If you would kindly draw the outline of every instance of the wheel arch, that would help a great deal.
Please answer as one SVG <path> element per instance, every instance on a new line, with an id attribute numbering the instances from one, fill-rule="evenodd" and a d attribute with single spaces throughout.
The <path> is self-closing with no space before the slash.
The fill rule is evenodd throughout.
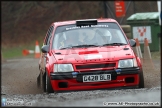
<path id="1" fill-rule="evenodd" d="M 51 69 L 49 64 L 46 64 L 45 68 L 45 72 L 44 75 L 47 71 L 49 77 L 50 75 Z"/>

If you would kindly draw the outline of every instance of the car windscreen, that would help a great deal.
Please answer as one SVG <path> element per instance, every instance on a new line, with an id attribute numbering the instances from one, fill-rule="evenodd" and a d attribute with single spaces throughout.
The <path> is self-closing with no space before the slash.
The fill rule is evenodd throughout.
<path id="1" fill-rule="evenodd" d="M 58 49 L 67 48 L 71 48 L 75 46 L 75 47 L 80 46 L 91 45 L 98 45 L 100 46 L 104 45 L 108 45 L 112 43 L 118 43 L 127 44 L 127 42 L 125 37 L 121 30 L 117 24 L 112 22 L 110 23 L 99 23 L 99 21 L 97 25 L 78 26 L 75 25 L 75 24 L 59 26 L 56 29 L 53 40 L 52 47 L 52 48 L 56 50 Z"/>

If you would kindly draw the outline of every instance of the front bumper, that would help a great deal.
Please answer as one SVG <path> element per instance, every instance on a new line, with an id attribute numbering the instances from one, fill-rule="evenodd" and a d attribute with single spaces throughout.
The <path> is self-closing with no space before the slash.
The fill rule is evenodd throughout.
<path id="1" fill-rule="evenodd" d="M 51 74 L 50 74 L 52 86 L 55 91 L 62 91 L 77 90 L 81 90 L 96 89 L 113 88 L 119 87 L 134 86 L 138 86 L 139 80 L 139 75 L 138 75 L 142 70 L 139 69 L 141 68 L 129 68 L 125 69 L 119 69 L 100 71 L 102 70 L 94 71 L 80 72 L 76 75 L 73 75 L 72 72 L 66 72 L 62 73 L 56 72 L 55 73 L 51 72 Z M 92 82 L 83 82 L 83 75 L 95 75 L 102 74 L 111 74 L 111 81 Z"/>

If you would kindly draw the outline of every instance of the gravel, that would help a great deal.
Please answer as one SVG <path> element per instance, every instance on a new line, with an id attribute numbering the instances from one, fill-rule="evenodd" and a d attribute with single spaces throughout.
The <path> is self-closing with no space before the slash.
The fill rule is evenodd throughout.
<path id="1" fill-rule="evenodd" d="M 77 106 L 84 106 L 82 107 L 91 106 L 111 106 L 109 107 L 116 106 L 139 106 L 137 105 L 144 106 L 160 106 L 161 104 L 161 94 L 160 73 L 160 69 L 159 69 L 152 71 L 148 71 L 148 69 L 145 69 L 144 74 L 145 82 L 145 88 L 141 89 L 124 89 L 104 90 L 100 90 L 80 91 L 72 92 L 54 93 L 48 94 L 44 93 L 39 89 L 37 88 L 36 83 L 36 79 L 39 73 L 38 66 L 38 59 L 28 58 L 30 59 L 16 59 L 8 60 L 1 65 L 2 69 L 1 75 L 2 75 L 1 95 L 2 99 L 7 99 L 3 102 L 8 106 L 50 106 L 54 107 L 61 106 L 70 106 L 68 107 Z M 156 68 L 159 68 L 160 60 L 154 60 L 154 65 L 155 63 Z"/>

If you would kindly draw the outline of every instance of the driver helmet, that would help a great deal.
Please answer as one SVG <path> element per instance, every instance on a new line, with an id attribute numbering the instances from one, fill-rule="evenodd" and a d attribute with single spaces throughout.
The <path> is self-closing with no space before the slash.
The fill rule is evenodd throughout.
<path id="1" fill-rule="evenodd" d="M 103 37 L 104 35 L 107 40 L 108 38 L 108 42 L 110 42 L 112 38 L 112 36 L 110 32 L 111 31 L 105 30 L 103 33 Z"/>

